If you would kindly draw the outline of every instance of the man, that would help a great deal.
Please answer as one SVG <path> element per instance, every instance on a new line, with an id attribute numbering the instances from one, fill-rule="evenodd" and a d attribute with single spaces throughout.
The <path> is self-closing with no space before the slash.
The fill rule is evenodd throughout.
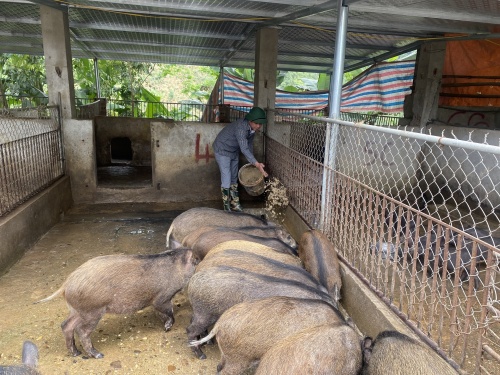
<path id="1" fill-rule="evenodd" d="M 217 136 L 213 144 L 213 148 L 215 153 L 215 158 L 218 164 L 221 175 L 221 189 L 224 211 L 243 211 L 239 201 L 238 188 L 239 153 L 241 151 L 248 161 L 250 163 L 256 166 L 265 177 L 269 176 L 264 169 L 265 165 L 257 161 L 253 154 L 253 143 L 255 132 L 261 129 L 262 125 L 266 123 L 266 113 L 261 107 L 253 107 L 245 117 L 234 122 L 228 125 L 221 130 Z"/>

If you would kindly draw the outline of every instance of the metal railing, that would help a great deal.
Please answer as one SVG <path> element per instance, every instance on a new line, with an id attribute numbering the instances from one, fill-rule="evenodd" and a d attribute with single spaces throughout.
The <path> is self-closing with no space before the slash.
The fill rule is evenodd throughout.
<path id="1" fill-rule="evenodd" d="M 57 106 L 42 106 L 37 108 L 13 109 L 0 111 L 0 217 L 10 212 L 36 194 L 40 192 L 64 175 L 64 164 L 60 118 Z"/>
<path id="2" fill-rule="evenodd" d="M 309 116 L 299 116 L 277 111 L 276 117 L 284 120 L 266 129 L 266 168 L 287 187 L 289 202 L 300 216 L 312 227 L 320 229 L 332 240 L 344 262 L 395 312 L 422 338 L 464 373 L 500 373 L 500 298 L 500 162 L 499 133 L 495 135 L 476 129 L 472 136 L 467 130 L 459 140 L 452 132 L 439 131 L 437 135 L 421 133 L 419 129 L 372 126 Z M 326 150 L 334 148 L 335 159 L 328 165 L 324 164 Z M 336 135 L 328 145 L 326 138 L 328 134 Z M 483 143 L 469 141 L 476 136 Z"/>
<path id="3" fill-rule="evenodd" d="M 241 117 L 250 110 L 251 106 L 238 106 L 221 104 L 217 105 L 206 104 L 190 101 L 178 103 L 121 100 L 102 98 L 97 99 L 81 98 L 75 98 L 76 104 L 77 118 L 84 119 L 90 119 L 96 116 L 123 117 L 150 118 L 166 118 L 178 121 L 196 121 L 208 123 L 219 122 L 231 122 Z M 403 114 L 393 115 L 388 115 L 377 113 L 355 113 L 341 112 L 341 120 L 384 126 L 397 126 Z M 11 111 L 16 109 L 39 108 L 48 103 L 48 98 L 44 97 L 40 98 L 7 96 L 0 96 L 0 100 L 4 101 L 3 108 Z M 305 115 L 323 117 L 328 116 L 328 107 L 323 108 L 277 109 L 298 115 Z M 284 120 L 278 116 L 277 121 Z"/>
<path id="4" fill-rule="evenodd" d="M 48 105 L 48 97 L 40 96 L 41 97 L 31 96 L 24 96 L 4 95 L 0 95 L 0 109 L 4 111 L 8 110 L 19 109 L 36 108 Z"/>

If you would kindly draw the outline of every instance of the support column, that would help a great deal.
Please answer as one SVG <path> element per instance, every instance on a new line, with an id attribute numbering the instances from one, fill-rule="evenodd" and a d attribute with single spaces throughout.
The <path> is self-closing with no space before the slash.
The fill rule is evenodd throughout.
<path id="1" fill-rule="evenodd" d="M 344 0 L 338 0 L 338 10 L 333 73 L 330 83 L 329 104 L 329 117 L 333 119 L 340 119 L 341 98 L 344 68 L 348 17 L 349 10 L 348 5 L 345 5 Z M 332 197 L 334 193 L 333 188 L 334 184 L 336 156 L 339 127 L 338 123 L 328 123 L 325 136 L 325 147 L 323 177 L 321 201 L 321 208 L 319 228 L 326 232 L 331 227 Z"/>
<path id="2" fill-rule="evenodd" d="M 40 5 L 40 11 L 41 23 L 45 61 L 46 75 L 49 99 L 49 103 L 53 105 L 57 104 L 61 104 L 61 115 L 63 119 L 76 118 L 74 85 L 71 50 L 69 34 L 69 23 L 67 11 L 60 10 L 47 6 Z"/>
<path id="3" fill-rule="evenodd" d="M 424 127 L 434 119 L 437 118 L 439 95 L 446 49 L 446 42 L 433 42 L 424 44 L 419 48 L 417 58 L 415 71 L 413 101 L 412 110 L 413 108 L 413 117 L 410 126 Z"/>
<path id="4" fill-rule="evenodd" d="M 256 36 L 255 75 L 254 82 L 254 105 L 264 108 L 275 109 L 276 87 L 277 57 L 278 49 L 278 40 L 279 28 L 270 27 L 264 28 L 258 30 Z"/>

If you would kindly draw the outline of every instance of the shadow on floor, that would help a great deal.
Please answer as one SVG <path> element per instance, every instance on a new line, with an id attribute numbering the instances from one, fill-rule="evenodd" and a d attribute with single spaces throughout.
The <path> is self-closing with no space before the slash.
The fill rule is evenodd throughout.
<path id="1" fill-rule="evenodd" d="M 97 183 L 99 187 L 133 188 L 152 186 L 152 166 L 134 166 L 123 164 L 119 164 L 117 165 L 103 166 L 97 168 Z"/>

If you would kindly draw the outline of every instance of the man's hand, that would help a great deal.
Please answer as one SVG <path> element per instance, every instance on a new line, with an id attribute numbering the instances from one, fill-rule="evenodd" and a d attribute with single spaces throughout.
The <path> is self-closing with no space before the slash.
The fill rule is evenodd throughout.
<path id="1" fill-rule="evenodd" d="M 268 175 L 265 171 L 265 169 L 264 171 L 265 165 L 262 163 L 257 162 L 253 165 L 255 165 L 264 176 L 264 177 L 268 177 Z"/>

